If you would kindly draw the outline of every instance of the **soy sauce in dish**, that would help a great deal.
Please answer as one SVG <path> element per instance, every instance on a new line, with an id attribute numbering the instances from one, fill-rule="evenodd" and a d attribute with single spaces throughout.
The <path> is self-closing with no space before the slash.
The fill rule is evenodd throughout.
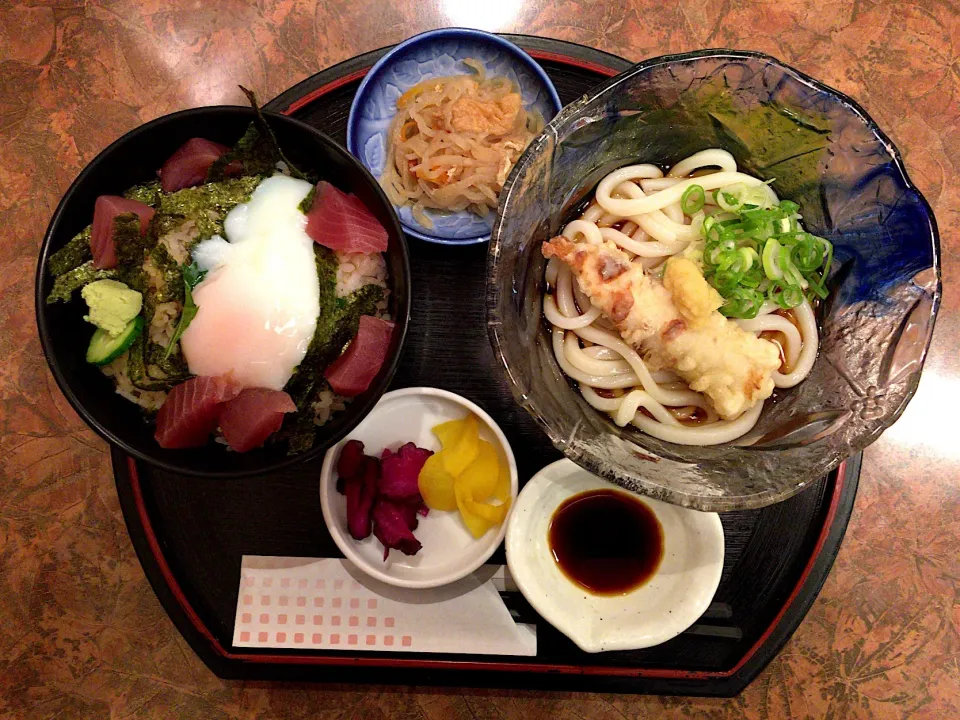
<path id="1" fill-rule="evenodd" d="M 567 499 L 554 512 L 548 531 L 548 542 L 555 561 L 566 577 L 594 595 L 610 596 L 626 594 L 644 584 L 659 567 L 663 554 L 663 531 L 658 519 L 646 504 L 622 492 L 602 489 L 583 492 Z"/>

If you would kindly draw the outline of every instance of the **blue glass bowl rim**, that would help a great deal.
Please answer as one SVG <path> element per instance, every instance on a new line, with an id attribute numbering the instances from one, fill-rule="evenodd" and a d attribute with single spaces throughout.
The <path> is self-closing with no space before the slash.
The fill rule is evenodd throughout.
<path id="1" fill-rule="evenodd" d="M 844 93 L 824 83 L 770 55 L 757 51 L 714 48 L 681 53 L 661 55 L 643 60 L 598 85 L 580 100 L 568 105 L 549 122 L 540 136 L 533 141 L 513 169 L 504 186 L 492 231 L 487 260 L 486 299 L 488 337 L 497 360 L 502 367 L 512 393 L 519 404 L 530 413 L 550 436 L 549 422 L 531 408 L 522 396 L 522 384 L 515 379 L 503 352 L 502 321 L 498 303 L 503 294 L 500 287 L 503 273 L 511 271 L 500 263 L 502 239 L 501 235 L 503 206 L 523 168 L 533 161 L 534 153 L 530 151 L 558 127 L 565 125 L 580 112 L 582 107 L 628 79 L 657 67 L 713 58 L 758 61 L 775 66 L 818 91 L 830 95 L 863 121 L 867 129 L 883 143 L 906 190 L 916 194 L 927 220 L 932 253 L 931 268 L 936 276 L 936 288 L 930 309 L 931 317 L 917 369 L 911 376 L 909 386 L 902 401 L 875 432 L 864 434 L 851 443 L 850 454 L 861 451 L 877 439 L 882 432 L 897 421 L 915 395 L 933 336 L 942 298 L 941 250 L 939 229 L 931 205 L 909 177 L 899 149 L 859 103 Z M 740 509 L 764 506 L 787 499 L 801 490 L 805 484 L 773 493 L 743 499 L 735 507 Z M 602 469 L 591 456 L 581 453 L 571 456 L 566 448 L 557 446 L 565 455 L 593 472 L 603 475 Z M 844 458 L 838 457 L 830 469 L 840 464 Z M 746 446 L 737 450 L 752 450 L 757 449 Z"/>
<path id="2" fill-rule="evenodd" d="M 563 105 L 552 81 L 544 69 L 523 49 L 499 35 L 475 29 L 458 27 L 448 27 L 427 31 L 413 36 L 389 49 L 367 72 L 360 84 L 352 100 L 347 122 L 346 138 L 348 151 L 365 165 L 356 145 L 356 136 L 359 113 L 368 87 L 398 53 L 413 45 L 440 38 L 459 37 L 466 36 L 503 47 L 527 65 L 545 87 L 556 112 L 555 117 L 562 113 Z M 419 228 L 408 225 L 400 218 L 404 232 L 423 241 L 452 246 L 464 246 L 488 242 L 491 237 L 490 233 L 471 238 L 462 239 L 444 238 L 428 234 Z"/>

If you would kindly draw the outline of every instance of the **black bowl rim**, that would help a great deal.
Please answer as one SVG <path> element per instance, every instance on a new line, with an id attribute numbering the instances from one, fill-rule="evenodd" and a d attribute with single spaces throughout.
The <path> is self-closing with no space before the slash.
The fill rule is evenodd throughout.
<path id="1" fill-rule="evenodd" d="M 723 48 L 712 48 L 657 56 L 643 60 L 593 88 L 587 96 L 564 107 L 547 125 L 541 135 L 532 142 L 512 170 L 501 193 L 487 256 L 486 294 L 488 338 L 517 403 L 529 413 L 563 454 L 598 475 L 607 476 L 594 457 L 581 452 L 576 452 L 553 436 L 548 422 L 531 408 L 504 358 L 501 339 L 502 318 L 499 313 L 497 303 L 501 293 L 497 282 L 503 270 L 499 262 L 503 206 L 521 169 L 531 162 L 533 148 L 556 126 L 567 121 L 582 101 L 606 92 L 629 76 L 659 66 L 707 58 L 722 58 L 759 60 L 779 67 L 815 89 L 833 96 L 852 111 L 885 146 L 907 190 L 917 194 L 928 221 L 932 252 L 932 269 L 937 277 L 930 310 L 931 318 L 917 368 L 911 375 L 902 402 L 874 429 L 856 438 L 847 455 L 834 454 L 824 466 L 824 475 L 837 467 L 848 456 L 863 450 L 899 419 L 916 392 L 932 339 L 942 296 L 941 250 L 939 229 L 932 207 L 909 177 L 900 151 L 861 105 L 844 93 L 768 54 L 758 51 Z M 747 496 L 715 498 L 666 489 L 664 500 L 706 511 L 759 508 L 787 499 L 812 484 L 804 481 L 776 491 L 770 490 Z M 643 486 L 664 494 L 663 486 L 650 487 L 650 481 L 637 476 L 636 481 Z M 745 446 L 738 449 L 771 452 L 769 448 L 753 448 Z"/>
<path id="2" fill-rule="evenodd" d="M 44 356 L 61 392 L 85 423 L 111 445 L 119 448 L 129 455 L 156 467 L 175 474 L 213 479 L 236 479 L 265 474 L 307 462 L 323 453 L 352 431 L 372 409 L 386 390 L 398 367 L 410 319 L 412 296 L 408 289 L 403 307 L 398 307 L 393 321 L 401 328 L 396 351 L 388 361 L 387 370 L 373 387 L 374 391 L 362 403 L 354 402 L 346 409 L 356 413 L 353 420 L 342 427 L 338 432 L 317 441 L 310 450 L 266 466 L 244 470 L 216 472 L 200 471 L 189 466 L 159 459 L 123 441 L 91 415 L 73 392 L 53 354 L 50 329 L 47 324 L 45 299 L 42 295 L 41 287 L 50 251 L 50 245 L 68 201 L 109 153 L 135 136 L 147 134 L 168 123 L 185 117 L 211 115 L 221 113 L 253 115 L 252 108 L 238 105 L 216 105 L 182 110 L 158 117 L 127 132 L 98 153 L 77 176 L 63 195 L 52 216 L 41 244 L 35 278 L 35 315 Z M 264 116 L 271 120 L 299 126 L 315 136 L 319 142 L 358 168 L 389 211 L 392 228 L 399 239 L 403 272 L 409 284 L 411 277 L 409 247 L 393 207 L 372 175 L 353 155 L 320 130 L 296 119 L 278 113 L 263 111 Z"/>

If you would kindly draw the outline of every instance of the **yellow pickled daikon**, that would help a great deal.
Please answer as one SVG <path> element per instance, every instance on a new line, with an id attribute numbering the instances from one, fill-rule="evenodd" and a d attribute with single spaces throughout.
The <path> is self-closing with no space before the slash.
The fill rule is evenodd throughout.
<path id="1" fill-rule="evenodd" d="M 495 448 L 488 442 L 480 439 L 478 455 L 475 460 L 466 467 L 457 479 L 470 489 L 471 497 L 486 501 L 494 493 L 498 480 L 500 463 Z"/>
<path id="2" fill-rule="evenodd" d="M 462 519 L 467 528 L 475 538 L 480 538 L 489 530 L 492 524 L 472 511 L 472 506 L 476 504 L 485 504 L 483 503 L 477 503 L 470 497 L 469 490 L 465 487 L 458 477 L 454 484 L 455 493 L 457 504 Z"/>
<path id="3" fill-rule="evenodd" d="M 451 441 L 449 445 L 443 445 L 443 450 L 437 454 L 442 457 L 443 466 L 452 476 L 458 476 L 478 457 L 480 446 L 479 430 L 477 421 L 471 414 L 459 421 L 462 425 L 459 432 L 450 431 Z"/>
<path id="4" fill-rule="evenodd" d="M 431 509 L 445 511 L 455 511 L 458 507 L 454 492 L 454 477 L 443 468 L 441 459 L 437 453 L 428 458 L 421 470 L 418 479 L 420 493 L 426 505 Z"/>
<path id="5" fill-rule="evenodd" d="M 480 439 L 478 420 L 469 414 L 461 420 L 449 421 L 433 427 L 433 431 L 440 441 L 442 449 L 426 460 L 418 479 L 421 494 L 428 508 L 445 511 L 459 510 L 464 523 L 473 536 L 479 538 L 493 526 L 501 524 L 506 517 L 512 493 L 510 471 L 500 452 L 488 442 Z M 497 505 L 485 502 L 493 497 L 502 504 Z"/>

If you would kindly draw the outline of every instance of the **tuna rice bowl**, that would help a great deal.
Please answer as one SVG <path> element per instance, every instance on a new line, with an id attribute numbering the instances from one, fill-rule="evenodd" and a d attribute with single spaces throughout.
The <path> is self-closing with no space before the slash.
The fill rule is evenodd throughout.
<path id="1" fill-rule="evenodd" d="M 44 270 L 53 280 L 44 300 L 47 307 L 60 303 L 82 306 L 90 344 L 76 347 L 76 355 L 109 379 L 118 395 L 139 407 L 160 448 L 175 450 L 219 443 L 239 453 L 263 446 L 281 446 L 292 456 L 313 448 L 319 428 L 372 386 L 384 366 L 396 330 L 390 314 L 390 275 L 387 262 L 388 232 L 362 200 L 338 186 L 338 177 L 306 174 L 285 157 L 264 117 L 257 111 L 253 122 L 232 148 L 197 136 L 184 143 L 158 168 L 155 179 L 128 188 L 122 195 L 99 195 L 90 209 L 90 224 L 46 259 Z"/>

